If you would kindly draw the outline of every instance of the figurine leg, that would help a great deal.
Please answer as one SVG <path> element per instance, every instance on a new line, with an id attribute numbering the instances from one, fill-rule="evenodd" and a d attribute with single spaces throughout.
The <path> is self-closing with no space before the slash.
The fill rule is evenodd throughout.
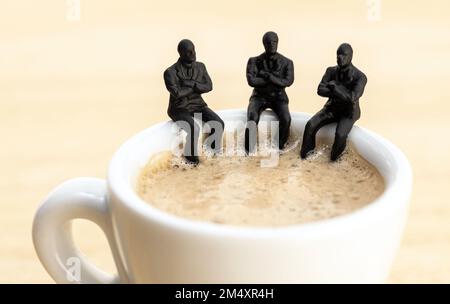
<path id="1" fill-rule="evenodd" d="M 259 122 L 261 112 L 265 109 L 265 101 L 257 98 L 251 98 L 248 106 L 247 113 L 247 126 L 245 130 L 245 149 L 246 153 L 253 152 L 256 144 L 256 138 L 257 134 L 253 134 L 255 138 L 250 138 L 249 122 L 253 122 L 256 126 Z"/>
<path id="2" fill-rule="evenodd" d="M 198 157 L 197 144 L 199 136 L 199 126 L 195 122 L 193 116 L 188 110 L 182 109 L 177 108 L 176 111 L 171 111 L 169 114 L 170 118 L 182 129 L 187 132 L 186 143 L 184 149 L 184 158 L 189 162 L 193 164 L 198 164 L 199 160 Z"/>
<path id="3" fill-rule="evenodd" d="M 345 149 L 346 145 L 347 138 L 352 128 L 355 121 L 354 119 L 348 118 L 343 118 L 338 121 L 338 123 L 336 129 L 335 138 L 331 153 L 331 158 L 330 156 L 331 161 L 336 161 L 340 156 Z"/>
<path id="4" fill-rule="evenodd" d="M 272 108 L 272 109 L 276 114 L 278 116 L 279 122 L 279 129 L 278 140 L 279 150 L 283 149 L 284 146 L 289 137 L 290 128 L 291 122 L 291 118 L 289 110 L 288 103 L 282 102 L 277 102 L 279 101 L 275 102 Z"/>
<path id="5" fill-rule="evenodd" d="M 316 135 L 319 129 L 324 126 L 335 121 L 333 113 L 323 109 L 315 114 L 307 123 L 305 127 L 300 155 L 303 159 L 307 157 L 307 154 L 315 149 L 316 141 Z"/>
<path id="6" fill-rule="evenodd" d="M 205 123 L 209 124 L 209 125 L 211 129 L 210 136 L 211 136 L 216 133 L 218 139 L 216 145 L 216 140 L 214 140 L 211 144 L 211 149 L 215 150 L 216 152 L 220 152 L 222 147 L 222 139 L 224 128 L 225 125 L 223 120 L 212 110 L 208 107 L 205 107 L 202 111 L 202 118 Z"/>

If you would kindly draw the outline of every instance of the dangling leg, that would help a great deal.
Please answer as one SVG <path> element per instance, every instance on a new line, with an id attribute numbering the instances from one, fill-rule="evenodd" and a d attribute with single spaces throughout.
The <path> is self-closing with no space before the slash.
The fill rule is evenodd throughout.
<path id="1" fill-rule="evenodd" d="M 251 97 L 250 100 L 247 111 L 247 125 L 245 131 L 245 150 L 247 154 L 254 151 L 254 148 L 256 144 L 257 132 L 256 128 L 249 130 L 258 124 L 260 117 L 261 112 L 265 109 L 264 106 L 264 100 L 259 98 Z"/>
<path id="2" fill-rule="evenodd" d="M 195 122 L 193 116 L 188 110 L 176 108 L 178 109 L 170 111 L 169 115 L 172 120 L 176 122 L 178 126 L 187 132 L 186 142 L 183 155 L 187 162 L 195 165 L 199 163 L 198 153 L 197 149 L 197 145 L 199 136 L 199 126 Z"/>
<path id="3" fill-rule="evenodd" d="M 349 118 L 343 118 L 338 121 L 338 123 L 336 129 L 335 138 L 331 153 L 331 158 L 330 156 L 331 161 L 336 161 L 341 155 L 344 150 L 345 150 L 347 138 L 353 126 L 355 121 L 353 119 Z"/>
<path id="4" fill-rule="evenodd" d="M 300 155 L 302 159 L 306 158 L 309 152 L 313 151 L 315 149 L 316 141 L 316 135 L 319 129 L 324 126 L 335 121 L 333 113 L 324 109 L 322 109 L 311 118 L 307 123 L 304 130 L 302 145 Z"/>
<path id="5" fill-rule="evenodd" d="M 279 121 L 279 127 L 278 146 L 280 150 L 283 149 L 284 146 L 289 137 L 291 121 L 291 118 L 289 110 L 288 103 L 279 101 L 275 101 L 273 104 L 272 110 L 277 114 Z"/>
<path id="6" fill-rule="evenodd" d="M 218 114 L 208 107 L 206 107 L 202 109 L 202 117 L 203 121 L 209 125 L 211 129 L 211 131 L 209 137 L 214 138 L 216 139 L 211 142 L 211 149 L 212 149 L 217 153 L 221 151 L 222 147 L 222 140 L 224 128 L 225 125 L 223 120 L 220 118 Z"/>

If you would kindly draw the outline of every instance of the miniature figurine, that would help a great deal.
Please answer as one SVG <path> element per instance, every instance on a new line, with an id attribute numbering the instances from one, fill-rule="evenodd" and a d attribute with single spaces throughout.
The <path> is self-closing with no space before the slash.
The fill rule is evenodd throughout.
<path id="1" fill-rule="evenodd" d="M 279 149 L 283 148 L 289 136 L 289 132 L 291 120 L 288 105 L 289 100 L 284 88 L 291 86 L 294 80 L 294 66 L 292 61 L 277 52 L 278 44 L 278 37 L 276 33 L 270 31 L 264 34 L 263 41 L 265 52 L 258 56 L 250 58 L 248 61 L 246 74 L 249 85 L 254 88 L 250 100 L 247 111 L 247 127 L 245 133 L 245 149 L 246 153 L 252 152 L 256 143 L 256 139 L 250 141 L 249 122 L 253 122 L 257 125 L 259 121 L 261 112 L 269 107 L 279 118 L 279 130 L 278 145 Z"/>
<path id="2" fill-rule="evenodd" d="M 196 61 L 196 55 L 194 43 L 188 39 L 184 39 L 179 42 L 178 47 L 179 58 L 177 62 L 167 69 L 164 73 L 164 79 L 166 87 L 170 94 L 169 104 L 167 112 L 170 118 L 175 122 L 188 122 L 186 123 L 179 123 L 179 126 L 187 132 L 186 143 L 183 155 L 187 162 L 195 165 L 199 163 L 197 148 L 197 140 L 199 137 L 199 127 L 194 120 L 194 113 L 201 113 L 203 122 L 207 123 L 213 121 L 218 122 L 223 128 L 215 128 L 211 126 L 210 136 L 216 132 L 217 138 L 222 138 L 224 126 L 223 120 L 212 110 L 207 105 L 201 96 L 201 94 L 212 91 L 212 82 L 203 63 Z M 217 152 L 221 150 L 221 140 L 211 142 L 211 148 Z"/>
<path id="3" fill-rule="evenodd" d="M 367 79 L 364 73 L 352 65 L 353 50 L 349 43 L 342 43 L 337 50 L 337 66 L 328 67 L 318 87 L 318 95 L 329 98 L 324 107 L 309 120 L 305 127 L 302 146 L 300 154 L 301 158 L 306 158 L 315 148 L 315 140 L 316 134 L 320 128 L 330 123 L 337 122 L 335 138 L 330 157 L 331 161 L 336 161 L 345 149 L 347 137 L 354 124 L 360 117 L 359 99 L 363 94 Z"/>

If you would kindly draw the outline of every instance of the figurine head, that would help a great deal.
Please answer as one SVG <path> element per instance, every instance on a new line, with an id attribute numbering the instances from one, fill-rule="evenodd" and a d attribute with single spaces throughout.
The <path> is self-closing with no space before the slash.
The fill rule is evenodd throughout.
<path id="1" fill-rule="evenodd" d="M 263 35 L 263 42 L 266 53 L 266 54 L 271 55 L 272 55 L 276 54 L 278 45 L 278 37 L 276 33 L 271 31 L 268 32 Z"/>
<path id="2" fill-rule="evenodd" d="M 191 41 L 187 39 L 184 39 L 179 42 L 178 47 L 177 49 L 180 56 L 180 58 L 183 63 L 190 64 L 196 61 L 196 56 L 195 47 L 192 41 Z"/>
<path id="3" fill-rule="evenodd" d="M 346 43 L 342 43 L 337 50 L 337 64 L 342 68 L 346 67 L 351 64 L 353 54 L 353 50 L 350 44 Z"/>

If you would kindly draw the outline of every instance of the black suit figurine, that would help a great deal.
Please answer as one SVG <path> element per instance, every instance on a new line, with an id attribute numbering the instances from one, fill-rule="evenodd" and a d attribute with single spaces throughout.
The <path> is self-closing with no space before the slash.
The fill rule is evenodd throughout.
<path id="1" fill-rule="evenodd" d="M 257 125 L 259 121 L 261 112 L 268 108 L 272 109 L 277 115 L 279 120 L 279 140 L 278 145 L 281 150 L 283 148 L 289 136 L 289 132 L 291 120 L 288 105 L 289 100 L 284 88 L 291 86 L 294 80 L 294 67 L 292 61 L 277 52 L 278 42 L 278 37 L 276 33 L 272 32 L 267 32 L 263 37 L 263 41 L 265 52 L 258 56 L 250 58 L 248 61 L 246 74 L 248 83 L 254 89 L 249 102 L 247 113 L 247 128 L 245 134 L 245 149 L 247 153 L 252 152 L 256 143 L 256 139 L 250 140 L 249 127 L 248 129 L 249 122 L 253 122 Z"/>
<path id="2" fill-rule="evenodd" d="M 194 45 L 190 40 L 184 39 L 178 43 L 178 52 L 180 56 L 177 62 L 167 69 L 164 73 L 164 79 L 166 87 L 170 94 L 169 104 L 167 112 L 170 118 L 176 122 L 186 122 L 189 127 L 184 123 L 179 123 L 180 127 L 184 129 L 187 133 L 186 144 L 184 150 L 184 156 L 187 161 L 195 165 L 199 162 L 197 150 L 197 140 L 199 137 L 199 128 L 194 120 L 194 113 L 201 113 L 203 122 L 207 123 L 214 121 L 220 124 L 222 128 L 216 128 L 211 124 L 212 131 L 210 135 L 217 131 L 218 138 L 222 138 L 224 123 L 222 119 L 213 111 L 209 108 L 201 96 L 201 94 L 206 93 L 212 90 L 212 82 L 203 63 L 196 61 L 196 54 Z M 212 148 L 219 152 L 221 148 L 221 140 L 210 144 Z"/>
<path id="3" fill-rule="evenodd" d="M 342 43 L 337 50 L 337 66 L 329 67 L 326 71 L 318 87 L 318 95 L 329 98 L 324 107 L 309 120 L 305 127 L 302 146 L 300 154 L 301 158 L 306 158 L 309 153 L 315 149 L 315 140 L 316 134 L 321 127 L 331 123 L 336 122 L 337 124 L 334 143 L 332 147 L 331 155 L 330 159 L 333 161 L 337 160 L 345 149 L 346 145 L 347 137 L 354 124 L 360 117 L 359 99 L 363 94 L 367 80 L 366 76 L 351 63 L 353 54 L 352 47 L 346 43 Z"/>

